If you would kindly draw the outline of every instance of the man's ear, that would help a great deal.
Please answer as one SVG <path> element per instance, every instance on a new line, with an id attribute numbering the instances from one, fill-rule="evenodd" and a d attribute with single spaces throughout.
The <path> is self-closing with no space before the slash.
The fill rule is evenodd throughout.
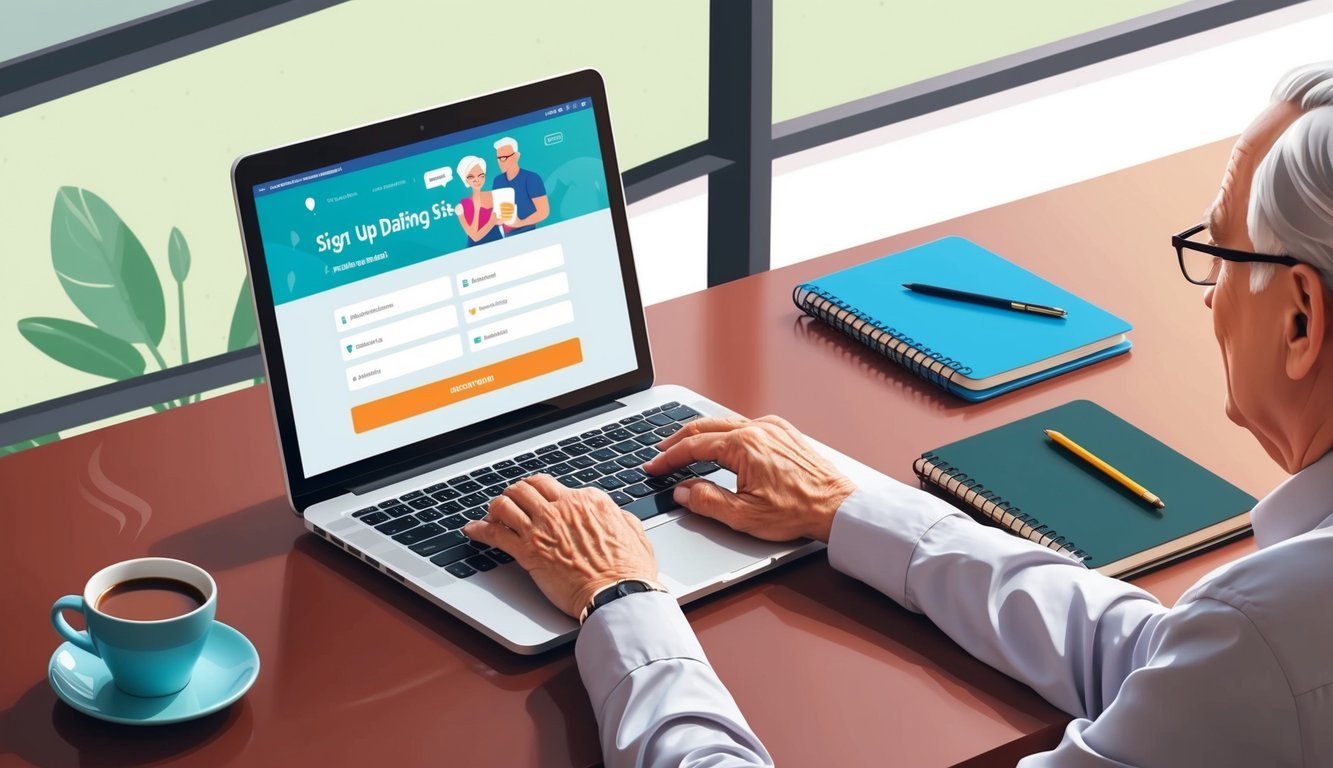
<path id="1" fill-rule="evenodd" d="M 1308 265 L 1300 264 L 1290 270 L 1288 289 L 1288 300 L 1284 305 L 1283 339 L 1286 349 L 1286 373 L 1293 380 L 1303 379 L 1314 369 L 1321 358 L 1333 355 L 1333 350 L 1323 349 L 1328 335 L 1330 293 L 1317 270 Z M 1333 360 L 1323 360 L 1324 365 L 1330 365 Z"/>

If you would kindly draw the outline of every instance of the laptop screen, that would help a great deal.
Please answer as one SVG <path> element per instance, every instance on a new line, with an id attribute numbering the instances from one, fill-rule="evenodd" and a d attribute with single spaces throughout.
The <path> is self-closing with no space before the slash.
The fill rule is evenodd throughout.
<path id="1" fill-rule="evenodd" d="M 543 402 L 635 370 L 637 362 L 592 98 L 581 98 L 251 186 L 303 473 L 306 478 Z"/>

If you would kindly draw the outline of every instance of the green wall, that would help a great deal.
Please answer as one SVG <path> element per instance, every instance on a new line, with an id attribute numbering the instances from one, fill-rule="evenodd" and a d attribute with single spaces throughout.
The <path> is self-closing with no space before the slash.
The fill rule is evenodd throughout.
<path id="1" fill-rule="evenodd" d="M 190 358 L 195 360 L 225 351 L 234 304 L 244 273 L 228 179 L 232 159 L 243 153 L 590 65 L 601 70 L 607 81 L 624 169 L 706 138 L 708 4 L 703 0 L 651 3 L 584 0 L 511 2 L 503 15 L 479 13 L 474 3 L 402 0 L 354 0 L 308 16 L 0 119 L 0 225 L 5 233 L 3 259 L 9 274 L 0 304 L 1 412 L 107 383 L 108 379 L 68 368 L 36 350 L 15 329 L 20 318 L 45 315 L 83 321 L 53 271 L 51 248 L 52 207 L 61 186 L 83 187 L 103 198 L 142 241 L 164 287 L 167 323 L 160 353 L 169 365 L 180 361 L 176 291 L 168 265 L 168 237 L 175 226 L 189 244 L 193 263 L 185 287 Z M 1170 6 L 1179 0 L 1095 2 L 953 0 L 928 3 L 776 0 L 774 118 L 786 119 Z M 63 39 L 49 28 L 15 33 L 10 21 L 49 26 L 58 18 L 7 13 L 3 45 L 29 39 Z M 159 367 L 145 351 L 148 372 Z M 148 11 L 170 2 L 143 2 Z"/>
<path id="2" fill-rule="evenodd" d="M 908 2 L 902 0 L 774 0 L 774 122 L 778 122 L 1100 28 L 1180 4 L 1181 0 L 934 0 Z"/>

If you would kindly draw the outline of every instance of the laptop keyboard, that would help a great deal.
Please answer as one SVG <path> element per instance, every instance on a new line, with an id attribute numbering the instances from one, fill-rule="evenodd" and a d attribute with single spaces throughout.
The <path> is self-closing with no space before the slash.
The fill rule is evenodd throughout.
<path id="1" fill-rule="evenodd" d="M 485 519 L 490 499 L 500 495 L 508 485 L 534 474 L 549 474 L 570 489 L 592 487 L 605 491 L 617 505 L 644 521 L 676 507 L 670 489 L 686 479 L 708 475 L 721 468 L 714 462 L 698 461 L 667 476 L 652 477 L 638 467 L 659 453 L 655 445 L 701 414 L 674 401 L 605 425 L 473 471 L 354 512 L 352 516 L 455 576 L 463 579 L 514 561 L 507 553 L 469 539 L 460 530 L 468 521 Z"/>

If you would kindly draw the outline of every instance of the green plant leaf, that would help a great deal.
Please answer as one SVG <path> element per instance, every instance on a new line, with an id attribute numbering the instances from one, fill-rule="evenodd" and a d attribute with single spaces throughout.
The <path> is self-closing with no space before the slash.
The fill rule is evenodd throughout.
<path id="1" fill-rule="evenodd" d="M 181 364 L 187 364 L 189 360 L 186 315 L 186 304 L 183 284 L 188 276 L 191 264 L 191 258 L 188 244 L 178 228 L 173 227 L 169 236 L 168 257 L 170 270 L 176 283 Z"/>
<path id="2" fill-rule="evenodd" d="M 165 308 L 161 284 L 155 269 L 140 241 L 107 203 L 91 192 L 75 187 L 62 187 L 56 195 L 51 222 L 51 245 L 53 265 L 65 291 L 79 310 L 98 328 L 126 342 L 160 344 L 165 328 Z"/>
<path id="3" fill-rule="evenodd" d="M 28 341 L 48 356 L 65 365 L 89 373 L 117 380 L 122 380 L 142 375 L 145 369 L 144 357 L 132 345 L 95 327 L 57 318 L 31 317 L 18 321 L 18 330 Z"/>
<path id="4" fill-rule="evenodd" d="M 0 446 L 0 457 L 2 457 L 50 443 L 60 440 L 59 433 L 51 433 L 5 446 Z"/>
<path id="5" fill-rule="evenodd" d="M 178 228 L 173 227 L 169 237 L 168 258 L 170 270 L 174 279 L 179 283 L 183 283 L 188 276 L 191 264 L 191 256 L 187 242 Z"/>
<path id="6" fill-rule="evenodd" d="M 233 313 L 228 340 L 227 350 L 233 351 L 258 344 L 255 315 L 253 308 L 248 275 L 242 282 Z"/>

